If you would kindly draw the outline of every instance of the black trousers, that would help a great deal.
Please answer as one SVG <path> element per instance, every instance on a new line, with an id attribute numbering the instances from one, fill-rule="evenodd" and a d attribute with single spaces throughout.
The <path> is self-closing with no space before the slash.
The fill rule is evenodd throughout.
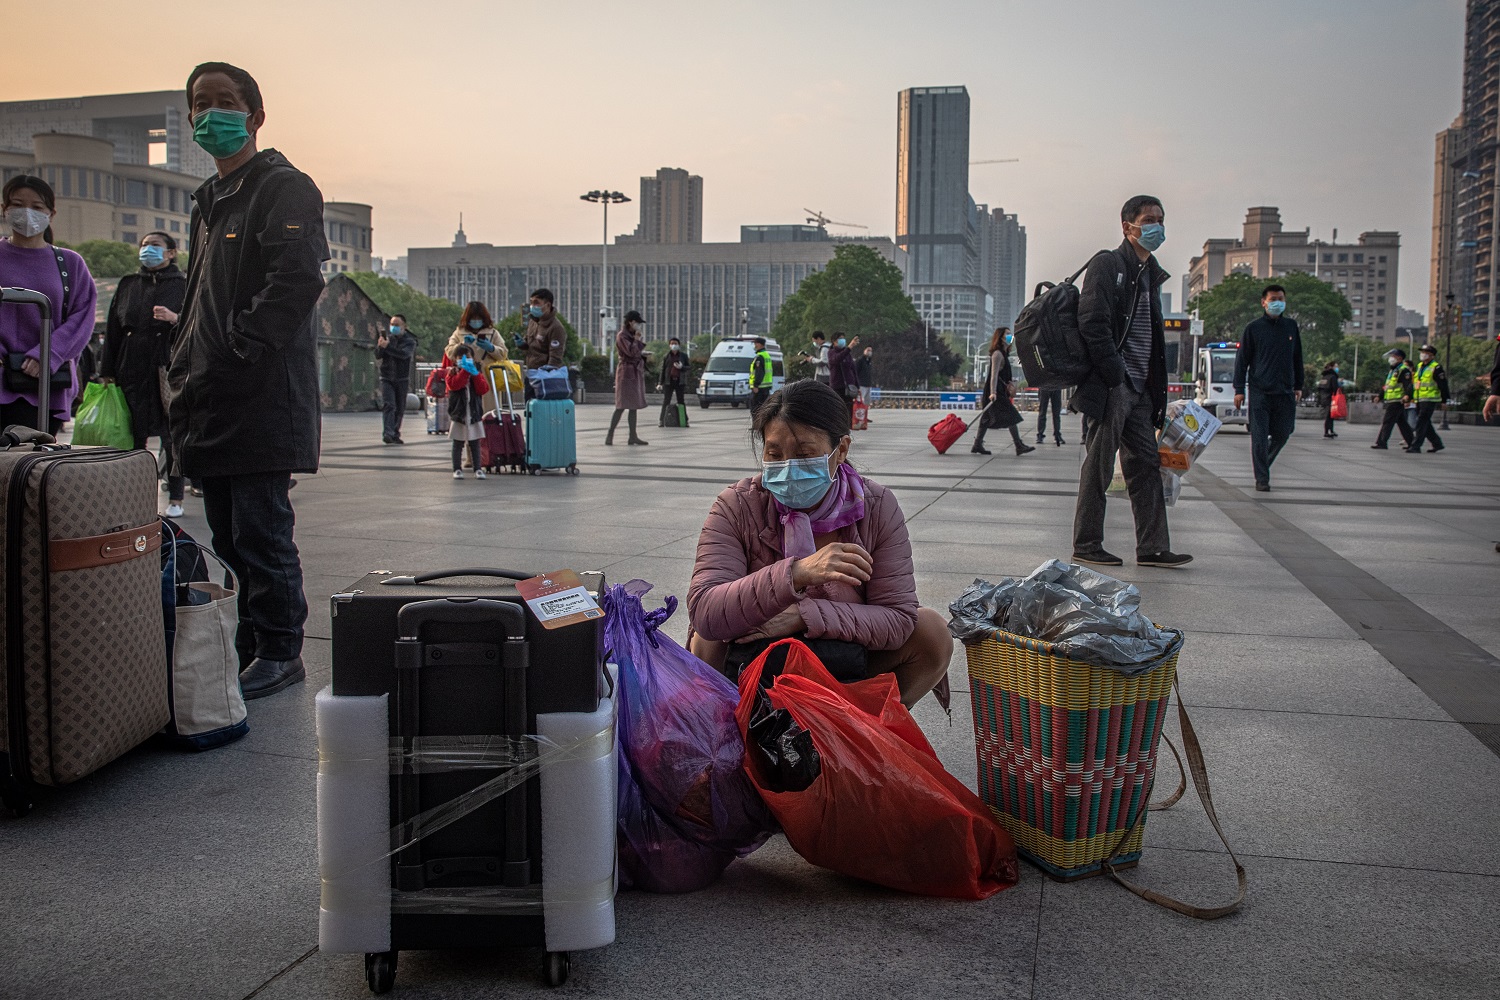
<path id="1" fill-rule="evenodd" d="M 468 441 L 452 440 L 452 466 L 454 470 L 461 470 L 465 446 L 467 445 L 472 466 L 476 470 L 482 468 L 482 462 L 481 443 L 480 439 L 473 439 Z"/>
<path id="2" fill-rule="evenodd" d="M 1049 404 L 1051 408 L 1054 440 L 1061 440 L 1060 422 L 1062 409 L 1061 390 L 1043 390 L 1038 393 L 1039 408 L 1037 420 L 1037 440 L 1038 444 L 1043 442 L 1045 435 L 1045 427 Z"/>
<path id="3" fill-rule="evenodd" d="M 1405 419 L 1405 404 L 1400 401 L 1386 402 L 1381 425 L 1378 432 L 1376 444 L 1382 447 L 1387 446 L 1393 429 L 1397 429 L 1406 445 L 1410 446 L 1413 439 L 1412 432 Z"/>
<path id="4" fill-rule="evenodd" d="M 0 430 L 13 425 L 21 425 L 33 429 L 37 429 L 37 409 L 35 404 L 23 399 L 19 399 L 0 405 Z M 54 435 L 60 432 L 64 421 L 54 414 L 49 422 L 49 431 Z M 80 391 L 79 398 L 83 395 Z"/>
<path id="5" fill-rule="evenodd" d="M 1433 427 L 1433 416 L 1439 405 L 1437 400 L 1425 400 L 1417 402 L 1417 422 L 1410 447 L 1413 451 L 1420 450 L 1424 441 L 1429 441 L 1434 449 L 1440 449 L 1445 446 Z"/>
<path id="6" fill-rule="evenodd" d="M 383 439 L 388 441 L 400 437 L 400 431 L 406 407 L 409 390 L 409 379 L 392 379 L 380 378 L 382 398 L 383 426 Z"/>
<path id="7" fill-rule="evenodd" d="M 179 475 L 174 475 L 169 472 L 167 477 L 169 500 L 174 501 L 184 500 L 186 479 Z M 170 434 L 164 431 L 160 436 L 161 446 L 166 469 L 171 470 L 174 465 Z M 134 448 L 145 451 L 149 437 L 137 435 L 134 438 Z"/>
<path id="8" fill-rule="evenodd" d="M 660 423 L 664 425 L 675 393 L 677 405 L 685 405 L 685 387 L 681 382 L 671 383 L 664 383 L 663 390 L 664 394 L 660 417 Z"/>
<path id="9" fill-rule="evenodd" d="M 769 398 L 771 391 L 769 387 L 752 390 L 749 406 L 752 414 L 756 412 L 763 403 Z"/>
<path id="10" fill-rule="evenodd" d="M 1151 399 L 1126 385 L 1110 388 L 1105 411 L 1100 420 L 1090 420 L 1085 440 L 1086 455 L 1081 470 L 1074 528 L 1074 552 L 1085 554 L 1098 553 L 1103 547 L 1107 489 L 1112 479 L 1118 453 L 1135 521 L 1138 557 L 1170 550 L 1169 532 Z"/>
<path id="11" fill-rule="evenodd" d="M 235 573 L 239 582 L 238 605 L 240 620 L 235 643 L 243 668 L 255 657 L 284 661 L 300 656 L 307 610 L 299 552 L 293 539 L 294 515 L 289 499 L 290 473 L 280 472 L 204 478 L 202 482 L 205 517 L 211 530 L 213 549 Z"/>
<path id="12" fill-rule="evenodd" d="M 1295 427 L 1296 401 L 1294 396 L 1289 394 L 1268 394 L 1257 391 L 1252 387 L 1249 391 L 1249 428 L 1254 476 L 1256 483 L 1268 483 L 1271 465 L 1293 432 Z"/>

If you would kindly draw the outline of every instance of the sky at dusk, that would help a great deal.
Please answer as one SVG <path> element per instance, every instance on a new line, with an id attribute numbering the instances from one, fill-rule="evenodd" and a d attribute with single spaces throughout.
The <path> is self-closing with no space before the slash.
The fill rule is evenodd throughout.
<path id="1" fill-rule="evenodd" d="M 971 158 L 1020 157 L 1020 163 L 972 168 L 973 198 L 1018 213 L 1029 235 L 1029 281 L 1066 276 L 1099 247 L 1119 242 L 1118 205 L 1132 193 L 1156 193 L 1166 203 L 1168 240 L 1158 258 L 1178 277 L 1207 237 L 1237 237 L 1247 206 L 1278 205 L 1286 226 L 1350 240 L 1363 230 L 1394 229 L 1403 234 L 1399 303 L 1426 313 L 1435 133 L 1460 111 L 1463 0 L 1241 0 L 909 2 L 507 2 L 274 0 L 252 3 L 67 3 L 67 31 L 18 34 L 7 14 L 0 57 L 0 100 L 18 100 L 177 88 L 196 62 L 220 58 L 248 68 L 260 81 L 269 114 L 260 145 L 277 147 L 318 182 L 326 197 L 373 204 L 376 254 L 395 257 L 411 246 L 448 245 L 462 210 L 469 241 L 509 244 L 598 242 L 601 216 L 577 195 L 606 185 L 636 197 L 640 176 L 673 165 L 704 176 L 705 240 L 736 241 L 740 224 L 803 222 L 806 207 L 889 236 L 894 226 L 896 93 L 907 86 L 967 85 L 972 101 Z M 635 204 L 611 213 L 611 236 L 634 228 Z"/>

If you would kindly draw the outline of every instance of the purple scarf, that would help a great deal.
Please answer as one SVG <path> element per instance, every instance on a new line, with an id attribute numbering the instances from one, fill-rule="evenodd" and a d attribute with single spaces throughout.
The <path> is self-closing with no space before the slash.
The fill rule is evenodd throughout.
<path id="1" fill-rule="evenodd" d="M 815 535 L 835 531 L 862 519 L 866 511 L 863 479 L 848 463 L 842 463 L 823 499 L 812 510 L 800 511 L 787 507 L 773 498 L 783 529 L 783 556 L 796 559 L 811 556 L 816 552 Z"/>

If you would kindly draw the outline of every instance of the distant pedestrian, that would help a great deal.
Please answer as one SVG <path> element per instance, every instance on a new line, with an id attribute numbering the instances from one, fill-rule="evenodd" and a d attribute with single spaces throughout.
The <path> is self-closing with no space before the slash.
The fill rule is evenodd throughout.
<path id="1" fill-rule="evenodd" d="M 858 345 L 859 337 L 855 336 L 851 341 L 842 333 L 836 333 L 834 344 L 828 350 L 830 377 L 830 387 L 844 399 L 852 417 L 854 401 L 860 398 L 860 384 L 858 379 L 857 368 L 853 359 L 853 348 Z"/>
<path id="2" fill-rule="evenodd" d="M 1491 372 L 1489 378 L 1488 394 L 1482 407 L 1482 415 L 1487 421 L 1500 419 L 1500 334 L 1497 334 Z"/>
<path id="3" fill-rule="evenodd" d="M 1334 430 L 1334 419 L 1332 415 L 1333 399 L 1340 390 L 1339 367 L 1338 362 L 1331 362 L 1322 370 L 1318 391 L 1318 406 L 1325 410 L 1324 421 L 1324 439 L 1332 439 L 1338 436 Z"/>
<path id="4" fill-rule="evenodd" d="M 1048 411 L 1051 410 L 1054 441 L 1057 447 L 1065 444 L 1060 428 L 1062 404 L 1060 388 L 1051 390 L 1038 390 L 1038 411 L 1036 431 L 1037 432 L 1036 443 L 1040 446 L 1044 441 Z"/>
<path id="5" fill-rule="evenodd" d="M 464 478 L 462 470 L 465 446 L 477 479 L 485 479 L 480 442 L 485 437 L 482 399 L 491 389 L 474 359 L 474 348 L 467 344 L 459 344 L 444 362 L 445 382 L 447 389 L 447 404 L 450 420 L 449 435 L 452 446 L 453 479 L 460 480 Z"/>
<path id="6" fill-rule="evenodd" d="M 226 63 L 206 63 L 195 68 L 186 85 L 195 141 L 216 160 L 217 173 L 195 191 L 186 295 L 169 367 L 169 411 L 173 452 L 181 474 L 200 480 L 214 550 L 239 576 L 240 685 L 246 699 L 269 695 L 306 678 L 301 653 L 307 607 L 289 494 L 295 474 L 317 472 L 320 448 L 320 398 L 315 306 L 324 289 L 322 265 L 329 257 L 323 226 L 323 197 L 314 183 L 276 150 L 257 150 L 257 134 L 266 117 L 260 90 L 250 74 Z"/>
<path id="7" fill-rule="evenodd" d="M 563 366 L 567 340 L 567 330 L 556 315 L 554 294 L 548 288 L 537 288 L 531 295 L 523 314 L 527 324 L 524 340 L 526 347 L 524 362 L 526 369 Z"/>
<path id="8" fill-rule="evenodd" d="M 815 331 L 812 336 L 812 352 L 803 352 L 802 357 L 814 366 L 814 380 L 829 385 L 830 379 L 829 348 L 825 335 L 822 331 Z"/>
<path id="9" fill-rule="evenodd" d="M 1264 313 L 1247 325 L 1237 350 L 1233 378 L 1235 408 L 1245 405 L 1247 384 L 1249 391 L 1249 409 L 1248 422 L 1255 489 L 1262 492 L 1270 491 L 1270 467 L 1295 429 L 1296 407 L 1301 398 L 1305 378 L 1299 326 L 1292 317 L 1284 315 L 1287 303 L 1285 288 L 1272 283 L 1263 290 L 1261 303 Z"/>
<path id="10" fill-rule="evenodd" d="M 1003 428 L 1009 430 L 1018 456 L 1037 450 L 1025 444 L 1020 435 L 1019 426 L 1022 418 L 1014 403 L 1015 386 L 1010 364 L 1010 347 L 1013 342 L 1013 335 L 1008 327 L 997 327 L 993 333 L 990 348 L 990 371 L 978 421 L 979 428 L 970 452 L 983 455 L 992 454 L 982 445 L 988 428 Z"/>
<path id="11" fill-rule="evenodd" d="M 1157 197 L 1138 195 L 1126 202 L 1120 214 L 1124 240 L 1116 250 L 1096 254 L 1086 268 L 1079 305 L 1079 326 L 1094 368 L 1074 391 L 1071 406 L 1089 418 L 1074 526 L 1074 560 L 1101 565 L 1121 565 L 1123 560 L 1103 549 L 1106 494 L 1119 454 L 1135 520 L 1137 565 L 1178 568 L 1192 561 L 1189 555 L 1171 552 L 1155 431 L 1164 423 L 1167 391 L 1164 326 L 1159 290 L 1168 277 L 1152 254 L 1165 240 L 1164 209 Z"/>
<path id="12" fill-rule="evenodd" d="M 186 277 L 177 265 L 177 240 L 164 232 L 151 232 L 142 237 L 138 252 L 142 270 L 121 278 L 106 317 L 105 337 L 98 370 L 102 381 L 119 384 L 130 410 L 134 448 L 146 449 L 148 437 L 161 436 L 168 470 L 168 517 L 182 517 L 185 486 L 183 477 L 171 474 L 172 458 L 164 397 L 173 333 L 185 301 Z"/>
<path id="13" fill-rule="evenodd" d="M 405 316 L 396 314 L 391 317 L 387 331 L 381 333 L 377 340 L 376 355 L 379 365 L 383 418 L 383 441 L 387 444 L 403 444 L 400 432 L 407 403 L 413 359 L 416 348 L 416 339 L 407 329 Z"/>
<path id="14" fill-rule="evenodd" d="M 774 371 L 773 359 L 767 349 L 767 340 L 762 337 L 753 338 L 755 353 L 752 359 L 749 376 L 750 398 L 750 410 L 753 415 L 770 396 L 773 383 Z"/>
<path id="15" fill-rule="evenodd" d="M 481 301 L 469 301 L 461 315 L 458 326 L 453 331 L 444 352 L 446 358 L 454 362 L 457 358 L 457 348 L 461 345 L 467 346 L 476 366 L 481 373 L 488 371 L 490 365 L 508 360 L 509 352 L 494 327 L 490 312 Z M 497 408 L 499 399 L 488 397 L 481 400 L 481 407 L 486 411 Z"/>
<path id="16" fill-rule="evenodd" d="M 615 407 L 604 444 L 612 446 L 615 432 L 623 412 L 628 414 L 628 446 L 647 445 L 647 441 L 639 437 L 637 430 L 638 411 L 645 407 L 644 319 L 639 312 L 632 310 L 626 314 L 624 327 L 616 334 Z"/>
<path id="17" fill-rule="evenodd" d="M 685 390 L 690 380 L 690 359 L 682 349 L 679 338 L 673 336 L 669 341 L 667 355 L 663 360 L 658 382 L 657 389 L 663 393 L 663 401 L 659 426 L 665 427 L 667 416 L 675 394 L 677 407 L 685 406 Z"/>
<path id="18" fill-rule="evenodd" d="M 873 385 L 873 348 L 866 346 L 856 360 L 856 373 L 862 401 L 868 406 Z"/>
<path id="19" fill-rule="evenodd" d="M 1386 353 L 1390 370 L 1382 389 L 1382 399 L 1384 403 L 1384 413 L 1375 444 L 1370 445 L 1372 449 L 1386 450 L 1393 429 L 1398 430 L 1408 449 L 1412 444 L 1413 436 L 1405 418 L 1405 407 L 1412 402 L 1414 390 L 1413 371 L 1407 363 L 1405 351 L 1399 347 Z"/>
<path id="20" fill-rule="evenodd" d="M 1445 447 L 1433 426 L 1433 416 L 1441 402 L 1449 398 L 1449 382 L 1445 371 L 1437 361 L 1437 350 L 1432 344 L 1423 344 L 1419 350 L 1419 362 L 1414 374 L 1414 396 L 1417 406 L 1417 423 L 1408 452 L 1413 454 L 1420 453 L 1424 440 L 1431 443 L 1430 453 L 1440 452 Z"/>

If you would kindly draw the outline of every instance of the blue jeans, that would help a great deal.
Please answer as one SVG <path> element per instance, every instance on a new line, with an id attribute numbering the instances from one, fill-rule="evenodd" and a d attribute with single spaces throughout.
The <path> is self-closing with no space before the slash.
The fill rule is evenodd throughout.
<path id="1" fill-rule="evenodd" d="M 1256 483 L 1269 483 L 1270 466 L 1295 429 L 1296 401 L 1292 394 L 1268 394 L 1260 392 L 1251 387 L 1248 394 L 1249 410 L 1248 418 L 1254 477 Z"/>
<path id="2" fill-rule="evenodd" d="M 205 517 L 211 529 L 213 549 L 238 576 L 239 627 L 235 642 L 243 668 L 255 657 L 288 661 L 300 655 L 308 609 L 303 589 L 303 575 L 298 551 L 293 539 L 294 515 L 289 499 L 290 473 L 282 472 L 204 478 L 202 482 Z"/>

